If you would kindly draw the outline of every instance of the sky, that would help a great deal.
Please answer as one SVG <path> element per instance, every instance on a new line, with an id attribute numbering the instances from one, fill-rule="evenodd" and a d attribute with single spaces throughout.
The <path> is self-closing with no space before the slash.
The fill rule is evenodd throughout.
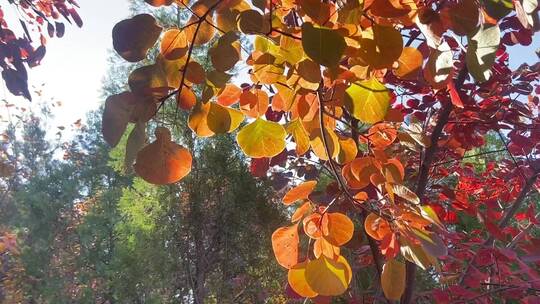
<path id="1" fill-rule="evenodd" d="M 66 32 L 63 38 L 49 39 L 47 45 L 47 53 L 40 66 L 34 68 L 29 71 L 30 84 L 39 87 L 43 84 L 42 95 L 44 100 L 52 99 L 61 102 L 62 106 L 54 112 L 55 118 L 54 125 L 59 126 L 67 126 L 80 118 L 84 119 L 87 112 L 97 108 L 103 103 L 100 92 L 102 80 L 108 69 L 107 63 L 108 53 L 112 48 L 111 32 L 114 25 L 129 16 L 128 0 L 79 0 L 78 2 L 81 7 L 78 11 L 84 22 L 83 28 L 66 24 Z M 18 105 L 30 102 L 12 96 L 4 90 L 0 90 L 0 96 L 9 101 L 16 100 Z"/>
<path id="2" fill-rule="evenodd" d="M 54 125 L 59 126 L 68 126 L 80 118 L 84 119 L 87 112 L 98 108 L 103 102 L 100 91 L 102 84 L 102 80 L 108 69 L 107 63 L 108 53 L 112 48 L 111 32 L 114 25 L 129 16 L 128 0 L 78 0 L 81 7 L 78 11 L 85 25 L 81 28 L 74 26 L 66 26 L 66 35 L 62 38 L 50 39 L 47 45 L 47 53 L 41 65 L 30 71 L 30 84 L 38 87 L 43 84 L 43 99 L 51 99 L 62 102 L 62 106 L 54 112 L 55 116 Z M 532 46 L 524 47 L 512 47 L 510 52 L 511 66 L 516 66 L 518 62 L 533 63 L 539 59 L 535 56 L 535 51 L 539 46 L 540 34 L 536 33 Z M 13 98 L 4 87 L 0 92 L 0 97 L 10 101 L 16 100 L 18 105 L 29 103 L 21 98 Z"/>

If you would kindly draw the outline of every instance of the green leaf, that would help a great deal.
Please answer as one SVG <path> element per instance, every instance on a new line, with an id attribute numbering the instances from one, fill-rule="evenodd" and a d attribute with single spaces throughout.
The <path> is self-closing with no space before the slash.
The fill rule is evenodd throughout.
<path id="1" fill-rule="evenodd" d="M 334 67 L 338 65 L 344 52 L 346 45 L 344 38 L 337 31 L 325 28 L 314 27 L 311 23 L 305 22 L 302 26 L 302 44 L 304 51 L 311 59 L 320 64 L 327 67 Z"/>
<path id="2" fill-rule="evenodd" d="M 475 34 L 469 37 L 469 44 L 467 48 L 466 61 L 467 67 L 470 73 L 475 79 L 477 81 L 481 83 L 486 81 L 492 76 L 491 68 L 495 60 L 497 48 L 499 47 L 501 34 L 498 25 L 489 25 L 485 24 L 479 28 Z"/>

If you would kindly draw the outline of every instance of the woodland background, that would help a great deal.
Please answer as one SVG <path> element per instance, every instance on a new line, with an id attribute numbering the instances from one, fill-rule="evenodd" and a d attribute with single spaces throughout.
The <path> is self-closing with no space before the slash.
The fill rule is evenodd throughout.
<path id="1" fill-rule="evenodd" d="M 283 153 L 271 159 L 268 168 L 262 168 L 245 157 L 232 134 L 203 138 L 196 137 L 186 125 L 187 113 L 176 111 L 175 104 L 166 104 L 157 119 L 165 125 L 177 125 L 172 130 L 175 137 L 187 146 L 194 158 L 191 174 L 179 183 L 166 186 L 153 186 L 135 176 L 124 161 L 129 130 L 113 150 L 102 139 L 101 117 L 103 109 L 89 113 L 85 124 L 77 122 L 67 127 L 75 135 L 69 141 L 60 135 L 65 129 L 58 130 L 49 124 L 58 106 L 56 102 L 43 98 L 33 101 L 39 105 L 40 111 L 29 111 L 23 107 L 5 102 L 9 112 L 9 123 L 0 133 L 0 149 L 18 162 L 16 173 L 0 177 L 0 231 L 2 238 L 0 249 L 0 300 L 4 303 L 301 303 L 305 299 L 291 299 L 286 286 L 286 274 L 275 260 L 269 236 L 286 221 L 290 213 L 280 202 L 291 181 L 317 178 L 322 186 L 329 176 L 318 174 L 316 166 L 305 159 L 287 160 L 287 154 Z M 506 141 L 500 133 L 492 132 L 485 135 L 483 145 L 467 152 L 471 155 L 460 160 L 462 167 L 478 174 L 489 171 L 491 164 L 508 160 Z M 103 82 L 103 98 L 124 91 L 129 73 L 145 63 L 127 64 L 116 53 L 110 52 L 110 69 Z M 348 297 L 335 298 L 332 303 L 363 303 L 359 300 L 382 294 L 371 294 L 376 272 L 366 269 L 366 276 L 354 278 Z M 474 231 L 483 227 L 476 218 L 465 212 L 456 212 L 443 219 L 456 231 Z M 417 272 L 416 292 L 421 295 L 440 288 L 441 279 L 434 271 Z M 172 26 L 187 17 L 180 10 L 164 8 L 153 12 L 163 26 Z M 362 235 L 355 234 L 355 242 L 345 245 L 355 252 L 365 252 L 370 249 Z M 147 4 L 134 0 L 131 9 L 133 15 L 148 11 Z M 207 49 L 199 48 L 193 53 L 197 61 L 208 63 Z M 349 261 L 356 271 L 374 262 L 360 259 Z M 540 208 L 538 192 L 534 191 L 528 199 L 532 208 Z M 540 237 L 540 231 L 534 227 L 529 230 L 532 238 Z M 449 179 L 440 186 L 454 187 L 458 181 Z M 292 170 L 285 172 L 280 168 L 286 161 Z M 158 50 L 152 49 L 148 61 L 156 57 Z M 267 170 L 278 173 L 267 176 Z M 234 70 L 239 77 L 244 71 Z"/>

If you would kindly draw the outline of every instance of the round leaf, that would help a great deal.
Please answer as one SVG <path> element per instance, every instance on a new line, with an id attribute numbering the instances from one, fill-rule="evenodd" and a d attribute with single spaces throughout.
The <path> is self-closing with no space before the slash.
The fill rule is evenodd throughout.
<path id="1" fill-rule="evenodd" d="M 308 56 L 314 61 L 324 66 L 331 67 L 338 65 L 343 55 L 346 45 L 344 37 L 340 35 L 337 31 L 325 28 L 315 27 L 309 21 L 302 24 L 302 45 L 307 56 Z"/>
<path id="2" fill-rule="evenodd" d="M 259 118 L 243 128 L 240 131 L 237 136 L 237 141 L 241 149 L 246 155 L 254 158 L 267 157 L 272 157 L 282 152 L 285 148 L 286 144 L 285 139 L 287 134 L 283 126 L 278 123 L 264 120 Z"/>
<path id="3" fill-rule="evenodd" d="M 299 236 L 298 233 L 298 223 L 288 227 L 281 227 L 276 230 L 272 235 L 272 247 L 276 258 L 279 264 L 285 268 L 289 269 L 298 263 Z"/>
<path id="4" fill-rule="evenodd" d="M 142 149 L 137 155 L 136 163 L 134 166 L 135 172 L 147 182 L 158 185 L 162 185 L 174 183 L 180 180 L 187 175 L 191 171 L 192 157 L 188 150 L 181 146 L 171 141 L 170 132 L 167 128 L 160 127 L 156 129 L 156 140 L 152 143 Z"/>
<path id="5" fill-rule="evenodd" d="M 311 261 L 306 265 L 305 276 L 307 282 L 314 292 L 324 296 L 337 296 L 343 294 L 347 289 L 352 277 L 352 271 L 346 259 L 341 256 L 336 260 L 330 259 L 322 255 L 318 259 Z"/>
<path id="6" fill-rule="evenodd" d="M 121 21 L 114 26 L 112 33 L 113 43 L 113 47 L 121 57 L 130 62 L 137 62 L 145 58 L 148 51 L 156 42 L 161 32 L 162 28 L 156 24 L 154 17 L 148 14 L 140 14 L 128 19 Z"/>
<path id="7" fill-rule="evenodd" d="M 387 88 L 375 78 L 373 78 L 358 83 L 354 83 L 346 90 L 345 101 L 345 105 L 355 118 L 359 119 L 360 121 L 373 124 L 384 119 L 387 113 L 390 103 L 391 96 Z"/>

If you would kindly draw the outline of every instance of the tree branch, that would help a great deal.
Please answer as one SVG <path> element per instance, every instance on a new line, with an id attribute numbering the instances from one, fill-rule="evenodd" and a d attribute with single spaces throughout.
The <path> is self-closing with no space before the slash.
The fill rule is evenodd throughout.
<path id="1" fill-rule="evenodd" d="M 437 123 L 431 135 L 431 145 L 425 150 L 424 157 L 421 163 L 415 192 L 420 200 L 422 200 L 424 196 L 428 180 L 430 168 L 434 159 L 435 155 L 439 149 L 438 142 L 442 134 L 444 127 L 448 121 L 453 108 L 451 101 L 442 105 Z M 406 288 L 401 300 L 401 304 L 411 304 L 415 286 L 416 264 L 408 261 L 406 263 Z M 466 67 L 463 67 L 459 73 L 455 81 L 455 86 L 457 90 L 460 90 L 465 81 L 468 71 Z"/>

